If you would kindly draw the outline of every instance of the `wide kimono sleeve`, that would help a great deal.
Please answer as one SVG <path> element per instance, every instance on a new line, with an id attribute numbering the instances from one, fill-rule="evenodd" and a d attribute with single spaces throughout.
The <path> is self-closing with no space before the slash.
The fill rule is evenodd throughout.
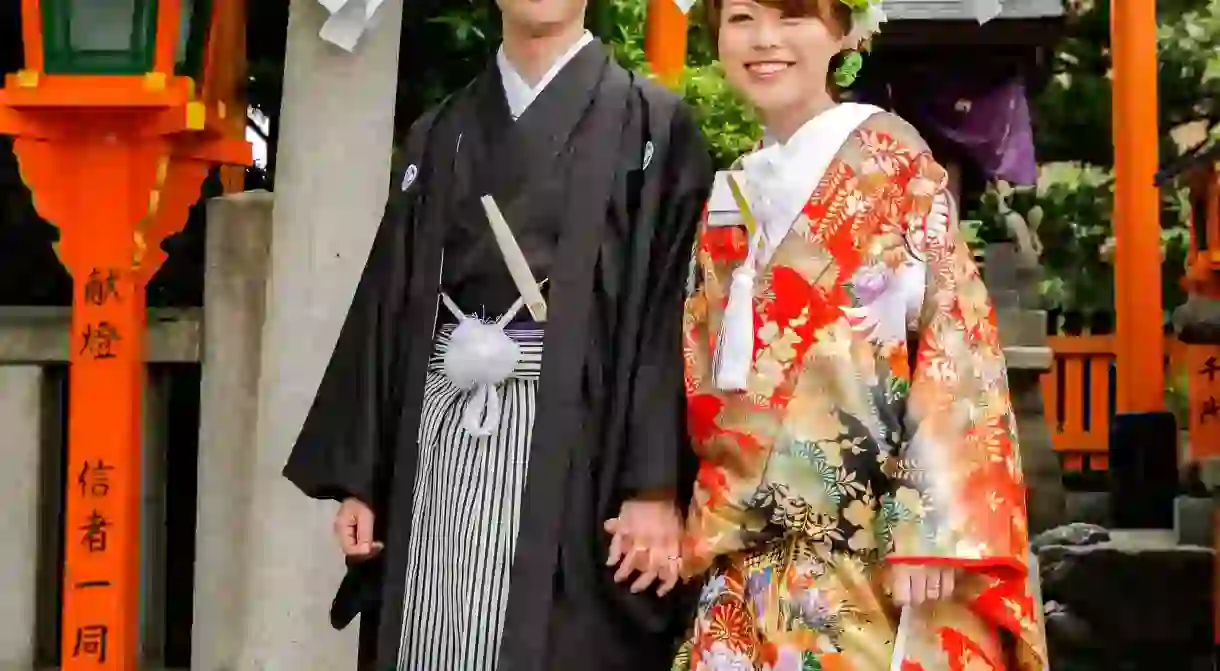
<path id="1" fill-rule="evenodd" d="M 682 319 L 686 285 L 694 242 L 713 174 L 711 159 L 694 116 L 684 104 L 678 103 L 671 122 L 669 148 L 656 179 L 661 180 L 655 218 L 651 223 L 652 235 L 637 352 L 637 368 L 633 371 L 621 484 L 629 492 L 688 489 L 693 476 L 693 467 L 686 468 L 683 463 L 692 459 L 686 428 Z"/>
<path id="2" fill-rule="evenodd" d="M 923 622 L 906 624 L 931 635 L 938 644 L 925 648 L 910 646 L 907 670 L 942 668 L 928 653 L 960 658 L 985 654 L 974 638 L 980 631 L 1009 632 L 1016 644 L 1006 652 L 1016 669 L 1045 669 L 1046 652 L 1041 613 L 1030 582 L 1025 491 L 1014 418 L 994 310 L 974 258 L 962 238 L 952 200 L 947 192 L 946 173 L 925 151 L 916 157 L 901 207 L 906 209 L 911 245 L 924 259 L 926 270 L 924 301 L 915 331 L 917 342 L 906 415 L 906 437 L 894 465 L 892 497 L 887 505 L 893 542 L 890 564 L 921 564 L 957 568 L 962 576 L 956 602 L 966 609 L 955 613 L 952 605 L 922 609 Z"/>
<path id="3" fill-rule="evenodd" d="M 408 279 L 410 275 L 411 226 L 421 181 L 417 172 L 431 117 L 417 121 L 409 136 L 402 167 L 392 171 L 387 205 L 337 342 L 312 405 L 282 474 L 311 498 L 341 500 L 352 496 L 375 506 L 394 440 L 397 361 L 400 353 L 402 309 L 406 304 Z"/>

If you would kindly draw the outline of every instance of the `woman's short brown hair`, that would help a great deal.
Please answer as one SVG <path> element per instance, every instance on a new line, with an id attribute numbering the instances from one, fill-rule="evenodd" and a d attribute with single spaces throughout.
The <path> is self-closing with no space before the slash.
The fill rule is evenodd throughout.
<path id="1" fill-rule="evenodd" d="M 839 37 L 845 36 L 852 28 L 852 9 L 840 0 L 755 0 L 758 4 L 780 9 L 786 17 L 816 17 L 828 27 L 832 35 Z M 705 0 L 704 5 L 706 25 L 714 45 L 718 45 L 718 40 L 722 8 L 726 0 Z M 830 60 L 825 86 L 831 97 L 837 101 L 841 99 L 841 91 L 835 80 L 835 72 L 843 61 L 844 54 L 840 53 Z"/>
<path id="2" fill-rule="evenodd" d="M 759 4 L 781 10 L 787 17 L 815 17 L 824 22 L 835 36 L 842 37 L 851 30 L 852 9 L 840 0 L 755 0 Z M 714 43 L 718 42 L 718 34 L 723 6 L 726 0 L 705 0 L 704 5 L 706 17 L 706 25 Z"/>

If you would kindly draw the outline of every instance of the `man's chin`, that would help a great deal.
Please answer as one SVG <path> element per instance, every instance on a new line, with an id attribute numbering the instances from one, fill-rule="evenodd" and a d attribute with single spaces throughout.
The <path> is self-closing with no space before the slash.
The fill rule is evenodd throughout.
<path id="1" fill-rule="evenodd" d="M 542 19 L 533 18 L 528 22 L 523 25 L 524 33 L 533 38 L 541 38 L 551 36 L 563 31 L 566 27 L 566 22 L 561 19 L 556 19 L 547 17 Z"/>

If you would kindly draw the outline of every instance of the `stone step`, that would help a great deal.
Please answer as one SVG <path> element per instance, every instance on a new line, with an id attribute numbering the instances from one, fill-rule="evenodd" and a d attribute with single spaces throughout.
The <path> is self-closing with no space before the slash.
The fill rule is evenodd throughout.
<path id="1" fill-rule="evenodd" d="M 1179 547 L 1177 536 L 1174 530 L 1154 529 L 1111 529 L 1109 545 L 1114 548 L 1124 550 L 1170 550 Z"/>
<path id="2" fill-rule="evenodd" d="M 1002 343 L 1005 347 L 1012 346 L 1044 346 L 1047 341 L 1047 315 L 1045 311 L 1016 308 L 1006 308 L 996 307 L 996 314 L 997 327 Z"/>
<path id="3" fill-rule="evenodd" d="M 1096 525 L 1070 524 L 1039 535 L 1035 540 L 1053 670 L 1107 670 L 1191 671 L 1213 650 L 1212 597 L 1211 585 L 1215 552 L 1209 547 L 1179 544 L 1177 531 L 1160 529 L 1107 530 Z M 1163 666 L 1144 664 L 1144 659 L 1164 661 Z M 1163 657 L 1172 652 L 1174 659 Z"/>
<path id="4" fill-rule="evenodd" d="M 1066 507 L 1065 516 L 1068 521 L 1092 524 L 1107 528 L 1112 525 L 1109 498 L 1109 494 L 1105 492 L 1083 491 L 1067 491 L 1066 496 Z"/>
<path id="5" fill-rule="evenodd" d="M 1179 496 L 1175 499 L 1174 522 L 1174 530 L 1177 543 L 1181 545 L 1194 545 L 1206 547 L 1214 547 L 1215 542 L 1214 533 L 1214 514 L 1216 506 L 1215 500 L 1210 497 Z"/>

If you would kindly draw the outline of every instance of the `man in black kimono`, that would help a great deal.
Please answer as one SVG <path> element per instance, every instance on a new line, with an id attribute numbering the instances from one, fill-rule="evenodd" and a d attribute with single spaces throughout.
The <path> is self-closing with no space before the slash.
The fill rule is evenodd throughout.
<path id="1" fill-rule="evenodd" d="M 383 671 L 666 670 L 686 615 L 671 590 L 677 578 L 680 507 L 694 478 L 685 433 L 681 321 L 684 287 L 697 224 L 711 180 L 711 162 L 691 114 L 673 94 L 620 68 L 584 28 L 585 0 L 501 0 L 505 43 L 484 74 L 415 123 L 407 139 L 405 169 L 394 176 L 387 210 L 325 376 L 284 474 L 311 497 L 341 501 L 335 525 L 350 566 L 331 612 L 339 628 L 361 614 L 361 668 Z"/>

